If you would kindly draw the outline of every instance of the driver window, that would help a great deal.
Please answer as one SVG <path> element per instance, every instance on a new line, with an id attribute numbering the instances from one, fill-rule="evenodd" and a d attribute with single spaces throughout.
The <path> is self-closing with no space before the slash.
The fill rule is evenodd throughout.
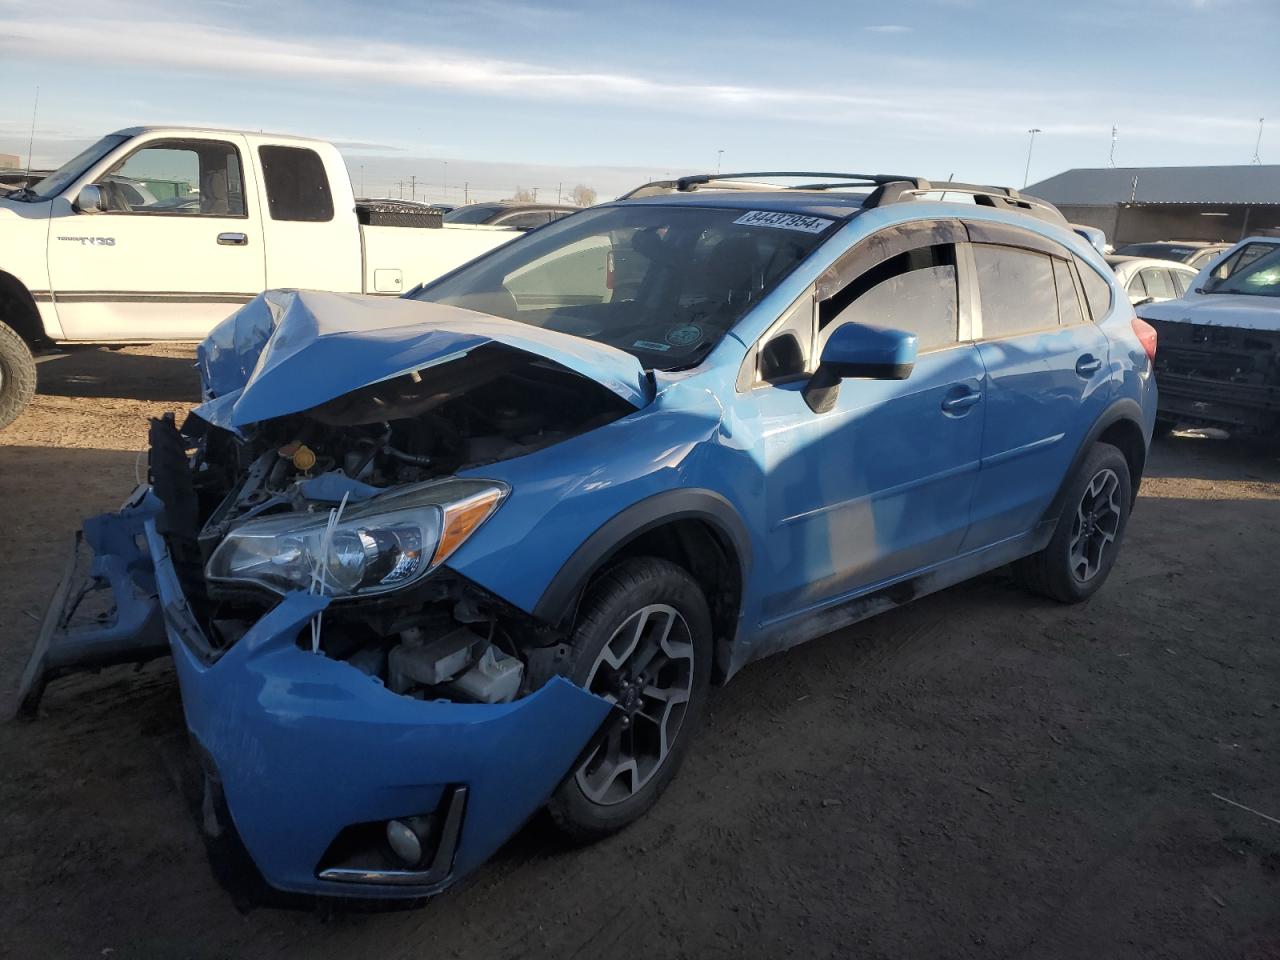
<path id="1" fill-rule="evenodd" d="M 245 207 L 239 153 L 232 144 L 218 141 L 157 141 L 137 150 L 111 168 L 99 181 L 109 212 L 178 216 L 244 217 Z"/>
<path id="2" fill-rule="evenodd" d="M 896 255 L 873 266 L 819 306 L 819 354 L 832 330 L 848 322 L 903 330 L 917 334 L 919 352 L 946 348 L 958 342 L 958 301 L 955 244 L 946 243 L 916 248 Z"/>

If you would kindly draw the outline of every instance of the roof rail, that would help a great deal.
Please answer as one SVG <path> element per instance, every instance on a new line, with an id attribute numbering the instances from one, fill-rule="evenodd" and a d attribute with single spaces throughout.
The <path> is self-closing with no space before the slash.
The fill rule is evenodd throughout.
<path id="1" fill-rule="evenodd" d="M 791 171 L 760 171 L 756 172 L 699 174 L 647 183 L 619 197 L 619 201 L 674 192 L 693 192 L 700 189 L 733 190 L 822 190 L 864 186 L 873 187 L 895 182 L 928 183 L 917 178 L 897 175 Z M 791 185 L 757 182 L 750 178 L 820 178 L 824 181 L 839 181 Z"/>
<path id="2" fill-rule="evenodd" d="M 804 190 L 815 191 L 862 187 L 874 188 L 864 201 L 863 209 L 872 209 L 896 203 L 919 200 L 926 194 L 960 193 L 973 196 L 975 204 L 1018 211 L 1061 226 L 1069 223 L 1064 215 L 1048 201 L 1022 194 L 1014 188 L 953 182 L 933 183 L 921 177 L 879 174 L 781 171 L 699 174 L 645 184 L 617 198 L 622 200 L 680 192 L 687 193 L 702 189 L 759 191 L 764 190 Z M 790 185 L 760 182 L 754 178 L 815 178 L 818 182 Z"/>
<path id="3" fill-rule="evenodd" d="M 1023 194 L 1014 188 L 962 183 L 950 181 L 934 184 L 922 179 L 905 180 L 901 182 L 887 183 L 877 188 L 862 205 L 865 210 L 897 203 L 918 200 L 924 194 L 935 193 L 939 194 L 958 193 L 974 196 L 974 204 L 1019 211 L 1045 221 L 1061 225 L 1068 224 L 1066 217 L 1051 203 L 1042 199 Z"/>

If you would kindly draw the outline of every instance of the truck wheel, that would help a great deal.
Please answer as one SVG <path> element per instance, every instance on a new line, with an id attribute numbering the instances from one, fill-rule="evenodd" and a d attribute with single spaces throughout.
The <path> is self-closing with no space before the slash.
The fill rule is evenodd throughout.
<path id="1" fill-rule="evenodd" d="M 548 809 L 555 826 L 571 840 L 584 843 L 612 834 L 639 818 L 656 800 L 674 776 L 700 722 L 708 694 L 712 651 L 712 628 L 707 602 L 697 583 L 681 568 L 665 560 L 642 558 L 625 561 L 604 575 L 589 589 L 571 642 L 573 666 L 569 679 L 615 705 L 597 735 L 549 801 Z"/>
<path id="2" fill-rule="evenodd" d="M 1095 444 L 1069 485 L 1063 511 L 1050 542 L 1042 551 L 1022 559 L 1014 565 L 1015 574 L 1029 590 L 1065 603 L 1075 603 L 1087 599 L 1103 585 L 1116 559 L 1131 507 L 1131 480 L 1127 460 L 1117 447 L 1101 442 Z"/>
<path id="3" fill-rule="evenodd" d="M 36 382 L 36 366 L 33 355 L 24 340 L 11 328 L 0 322 L 0 429 L 4 429 L 17 418 L 30 401 L 34 394 Z"/>

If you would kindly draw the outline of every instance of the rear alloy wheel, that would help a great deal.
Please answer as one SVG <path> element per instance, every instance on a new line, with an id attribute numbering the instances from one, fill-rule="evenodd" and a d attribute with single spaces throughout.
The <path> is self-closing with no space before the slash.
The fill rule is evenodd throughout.
<path id="1" fill-rule="evenodd" d="M 1102 586 L 1115 562 L 1131 506 L 1131 480 L 1127 461 L 1118 448 L 1102 442 L 1095 444 L 1068 487 L 1065 505 L 1049 544 L 1041 551 L 1017 562 L 1013 569 L 1023 584 L 1035 592 L 1066 603 L 1078 602 L 1088 598 Z"/>
<path id="2" fill-rule="evenodd" d="M 711 646 L 710 615 L 701 589 L 683 569 L 665 560 L 645 558 L 626 561 L 607 573 L 589 591 L 571 645 L 574 649 L 573 681 L 611 704 L 613 710 L 547 806 L 553 821 L 564 834 L 577 841 L 589 841 L 611 834 L 637 819 L 653 804 L 674 775 L 701 718 L 709 686 Z"/>

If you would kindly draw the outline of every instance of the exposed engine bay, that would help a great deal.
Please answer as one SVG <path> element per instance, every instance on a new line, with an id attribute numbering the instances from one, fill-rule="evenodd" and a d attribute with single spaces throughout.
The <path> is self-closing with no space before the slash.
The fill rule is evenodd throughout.
<path id="1" fill-rule="evenodd" d="M 492 703 L 510 701 L 544 683 L 562 649 L 554 632 L 440 564 L 498 506 L 506 492 L 489 482 L 454 477 L 458 471 L 532 453 L 624 416 L 631 408 L 615 395 L 551 362 L 502 346 L 489 344 L 459 362 L 381 380 L 297 414 L 260 422 L 238 432 L 210 425 L 194 413 L 179 431 L 171 417 L 152 422 L 151 481 L 165 508 L 164 533 L 187 595 L 210 642 L 204 655 L 212 660 L 240 639 L 284 593 L 302 588 L 334 598 L 320 622 L 299 634 L 298 645 L 349 664 L 400 694 L 417 698 Z"/>

